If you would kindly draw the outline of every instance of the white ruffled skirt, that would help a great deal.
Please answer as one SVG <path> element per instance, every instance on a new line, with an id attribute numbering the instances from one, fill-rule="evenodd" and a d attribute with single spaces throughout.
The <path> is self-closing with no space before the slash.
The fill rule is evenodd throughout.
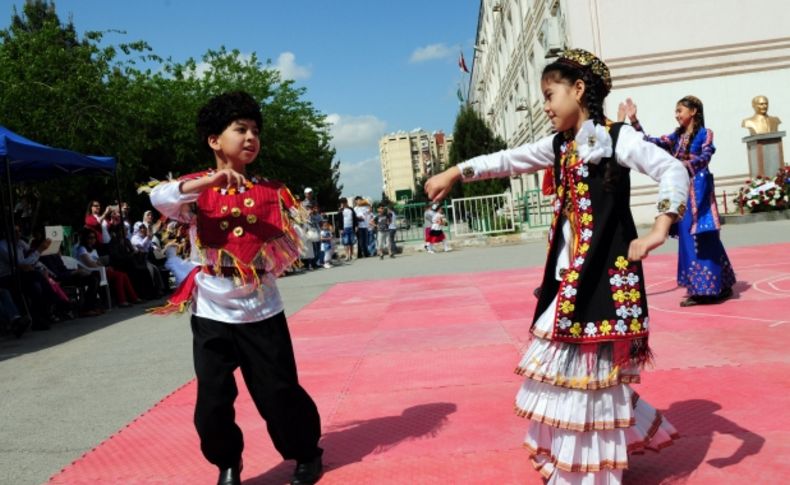
<path id="1" fill-rule="evenodd" d="M 643 452 L 646 448 L 657 451 L 671 444 L 678 435 L 672 425 L 664 419 L 660 413 L 642 399 L 628 384 L 639 382 L 639 369 L 628 365 L 620 367 L 613 365 L 612 344 L 577 345 L 548 340 L 552 330 L 556 300 L 548 307 L 535 324 L 534 337 L 515 372 L 526 378 L 517 395 L 515 404 L 516 414 L 531 420 L 524 445 L 529 450 L 533 465 L 552 484 L 621 484 L 623 470 L 628 467 L 628 454 Z"/>

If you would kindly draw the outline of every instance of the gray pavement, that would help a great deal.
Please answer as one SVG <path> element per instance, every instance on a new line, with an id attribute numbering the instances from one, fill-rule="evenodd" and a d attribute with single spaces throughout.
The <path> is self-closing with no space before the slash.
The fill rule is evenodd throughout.
<path id="1" fill-rule="evenodd" d="M 76 320 L 56 325 L 51 331 L 28 333 L 18 340 L 4 337 L 0 341 L 0 459 L 0 484 L 39 484 L 108 437 L 193 377 L 191 358 L 191 339 L 187 317 L 153 317 L 143 314 L 141 306 L 114 310 L 100 317 Z M 509 269 L 543 265 L 545 257 L 545 241 L 541 240 L 509 246 L 474 247 L 438 254 L 412 253 L 381 261 L 377 258 L 360 260 L 332 269 L 309 272 L 281 279 L 279 285 L 288 314 L 294 313 L 334 285 L 342 282 Z M 725 247 L 790 242 L 790 220 L 740 225 L 723 226 L 722 237 Z M 655 253 L 672 253 L 678 250 L 672 239 Z"/>

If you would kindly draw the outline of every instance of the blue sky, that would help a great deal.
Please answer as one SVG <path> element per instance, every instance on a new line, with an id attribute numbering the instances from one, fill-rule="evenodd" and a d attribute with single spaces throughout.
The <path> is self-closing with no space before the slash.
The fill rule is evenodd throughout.
<path id="1" fill-rule="evenodd" d="M 225 2 L 202 0 L 60 0 L 55 2 L 61 20 L 72 18 L 78 31 L 118 29 L 127 32 L 106 37 L 112 42 L 146 40 L 158 55 L 180 61 L 192 57 L 198 60 L 207 50 L 223 46 L 246 53 L 256 52 L 261 59 L 270 59 L 284 74 L 308 89 L 306 97 L 333 122 L 334 143 L 341 161 L 341 181 L 346 195 L 362 194 L 378 198 L 382 188 L 378 157 L 378 137 L 389 132 L 419 128 L 451 132 L 458 105 L 455 92 L 461 77 L 457 64 L 458 52 L 463 49 L 469 65 L 480 3 L 476 0 L 403 0 L 399 2 L 376 0 L 310 0 Z M 8 26 L 14 4 L 20 12 L 24 0 L 0 0 L 0 29 Z"/>

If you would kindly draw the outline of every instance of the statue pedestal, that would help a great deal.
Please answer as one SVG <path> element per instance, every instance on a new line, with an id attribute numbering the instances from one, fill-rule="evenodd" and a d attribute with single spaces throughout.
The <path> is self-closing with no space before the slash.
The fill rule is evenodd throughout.
<path id="1" fill-rule="evenodd" d="M 784 167 L 783 150 L 782 138 L 787 134 L 782 130 L 781 132 L 777 132 L 753 135 L 742 138 L 742 142 L 747 143 L 747 148 L 749 167 L 749 173 L 750 177 L 761 176 L 766 177 L 773 177 L 780 168 Z"/>

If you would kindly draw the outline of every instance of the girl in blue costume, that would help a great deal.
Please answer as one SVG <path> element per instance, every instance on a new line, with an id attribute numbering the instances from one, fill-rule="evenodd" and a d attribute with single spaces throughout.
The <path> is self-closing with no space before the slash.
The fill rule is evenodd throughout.
<path id="1" fill-rule="evenodd" d="M 736 278 L 731 264 L 720 239 L 720 220 L 715 196 L 713 176 L 708 167 L 715 149 L 712 130 L 705 127 L 703 105 L 699 99 L 693 96 L 686 96 L 677 102 L 675 113 L 679 126 L 673 133 L 659 137 L 645 136 L 647 140 L 661 147 L 685 164 L 691 179 L 689 190 L 688 210 L 685 215 L 673 228 L 671 233 L 679 238 L 678 285 L 687 288 L 687 296 L 679 305 L 686 306 L 720 302 L 730 297 Z M 644 132 L 637 119 L 636 106 L 629 97 L 625 104 L 625 111 L 635 129 Z"/>

